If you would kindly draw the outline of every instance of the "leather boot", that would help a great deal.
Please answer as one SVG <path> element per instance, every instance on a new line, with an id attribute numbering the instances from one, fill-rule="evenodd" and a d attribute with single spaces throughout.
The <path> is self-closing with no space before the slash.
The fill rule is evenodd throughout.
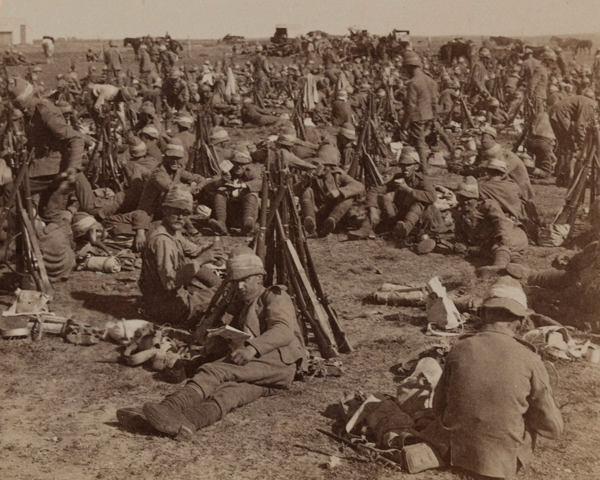
<path id="1" fill-rule="evenodd" d="M 336 220 L 332 217 L 328 217 L 325 221 L 322 230 L 322 234 L 323 236 L 327 236 L 332 233 L 335 229 L 337 224 Z"/>
<path id="2" fill-rule="evenodd" d="M 403 241 L 407 238 L 409 231 L 407 227 L 403 221 L 398 221 L 395 226 L 394 229 L 393 234 L 395 238 L 399 241 Z"/>
<path id="3" fill-rule="evenodd" d="M 201 429 L 211 425 L 222 418 L 222 412 L 220 407 L 214 400 L 202 402 L 202 403 L 194 408 L 186 409 L 183 413 L 193 426 L 193 430 L 187 425 L 182 425 L 176 438 L 177 440 L 188 441 L 192 439 L 195 432 Z"/>
<path id="4" fill-rule="evenodd" d="M 382 215 L 384 221 L 388 221 L 394 218 L 396 214 L 396 210 L 393 203 L 392 199 L 386 195 L 380 195 L 378 198 L 378 205 L 381 212 L 381 217 Z"/>
<path id="5" fill-rule="evenodd" d="M 252 194 L 244 196 L 242 208 L 243 225 L 241 231 L 242 235 L 246 235 L 250 234 L 255 227 L 255 220 L 257 216 L 258 206 L 258 198 Z"/>
<path id="6" fill-rule="evenodd" d="M 310 216 L 306 216 L 303 221 L 303 225 L 305 230 L 308 237 L 309 238 L 314 238 L 317 236 L 316 229 L 316 221 L 314 217 Z"/>
<path id="7" fill-rule="evenodd" d="M 351 231 L 348 232 L 348 238 L 351 240 L 367 239 L 371 238 L 375 238 L 375 235 L 370 223 L 369 219 L 365 219 L 362 223 L 360 229 Z"/>
<path id="8" fill-rule="evenodd" d="M 216 194 L 214 198 L 214 218 L 209 221 L 209 227 L 218 235 L 227 235 L 228 232 L 226 224 L 227 216 L 227 199 L 224 195 Z"/>
<path id="9" fill-rule="evenodd" d="M 160 404 L 152 402 L 145 403 L 143 407 L 143 412 L 149 424 L 157 430 L 168 435 L 177 436 L 183 427 L 185 435 L 188 431 L 195 432 L 195 426 L 184 413 L 184 410 L 196 407 L 201 404 L 204 398 L 199 389 L 189 386 L 187 386 L 179 391 L 165 398 Z"/>

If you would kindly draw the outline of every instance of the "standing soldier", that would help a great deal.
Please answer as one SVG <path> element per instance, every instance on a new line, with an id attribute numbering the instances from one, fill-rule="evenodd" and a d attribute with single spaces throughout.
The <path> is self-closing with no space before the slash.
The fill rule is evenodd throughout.
<path id="1" fill-rule="evenodd" d="M 105 51 L 104 56 L 104 62 L 107 68 L 108 68 L 106 82 L 111 83 L 113 79 L 117 79 L 117 83 L 122 69 L 122 65 L 123 61 L 120 53 L 117 49 L 116 44 L 113 40 L 109 40 L 109 48 Z"/>
<path id="2" fill-rule="evenodd" d="M 8 93 L 15 107 L 23 112 L 25 119 L 25 132 L 28 150 L 35 152 L 28 172 L 30 185 L 32 194 L 40 193 L 39 213 L 43 219 L 51 220 L 57 217 L 65 209 L 69 195 L 74 191 L 83 211 L 93 214 L 94 204 L 93 195 L 88 195 L 92 190 L 87 179 L 82 172 L 82 158 L 85 146 L 83 137 L 67 124 L 59 108 L 55 106 L 48 100 L 36 98 L 34 87 L 23 79 L 18 77 L 14 77 L 9 80 Z M 5 185 L 5 199 L 9 196 L 13 188 L 12 183 Z"/>
<path id="3" fill-rule="evenodd" d="M 263 52 L 263 47 L 259 45 L 256 49 L 257 53 L 252 62 L 254 69 L 254 78 L 256 89 L 256 93 L 262 98 L 269 90 L 269 75 L 271 70 L 268 61 Z"/>
<path id="4" fill-rule="evenodd" d="M 411 78 L 407 83 L 407 91 L 404 106 L 405 112 L 402 126 L 404 131 L 408 131 L 409 143 L 416 148 L 421 162 L 423 174 L 428 174 L 427 146 L 425 140 L 430 126 L 436 115 L 438 100 L 437 83 L 422 71 L 422 62 L 417 53 L 408 51 L 404 59 L 404 66 Z"/>
<path id="5" fill-rule="evenodd" d="M 526 87 L 527 97 L 533 108 L 534 115 L 544 112 L 546 108 L 547 91 L 548 83 L 548 68 L 553 64 L 556 59 L 554 52 L 550 50 L 551 51 L 544 52 L 541 57 L 541 63 L 536 64 L 533 74 Z"/>
<path id="6" fill-rule="evenodd" d="M 490 50 L 483 46 L 479 51 L 479 59 L 473 62 L 470 78 L 465 90 L 472 104 L 476 104 L 478 101 L 480 96 L 486 99 L 491 96 L 486 87 L 485 84 L 487 77 L 487 70 L 485 62 L 489 62 L 491 55 Z"/>
<path id="7" fill-rule="evenodd" d="M 151 73 L 156 71 L 156 68 L 151 58 L 146 45 L 143 42 L 140 46 L 139 55 L 139 67 L 140 79 L 144 84 L 145 88 L 150 86 L 149 79 Z"/>

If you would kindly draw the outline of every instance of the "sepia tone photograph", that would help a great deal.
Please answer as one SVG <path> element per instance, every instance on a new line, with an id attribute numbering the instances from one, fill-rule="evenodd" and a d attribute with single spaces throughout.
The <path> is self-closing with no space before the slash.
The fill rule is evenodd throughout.
<path id="1" fill-rule="evenodd" d="M 0 477 L 7 480 L 394 480 L 592 480 L 600 474 L 600 1 L 577 0 L 0 0 Z"/>

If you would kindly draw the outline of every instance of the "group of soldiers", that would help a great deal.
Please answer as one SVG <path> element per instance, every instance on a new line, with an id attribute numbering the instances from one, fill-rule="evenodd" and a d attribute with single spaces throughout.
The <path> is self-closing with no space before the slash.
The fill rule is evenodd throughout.
<path id="1" fill-rule="evenodd" d="M 427 253 L 444 244 L 451 254 L 481 253 L 489 258 L 483 270 L 532 277 L 515 266 L 535 238 L 539 224 L 530 177 L 547 178 L 556 174 L 563 185 L 572 175 L 574 157 L 593 122 L 600 81 L 600 55 L 592 67 L 570 65 L 558 48 L 546 48 L 538 61 L 530 50 L 509 62 L 497 61 L 485 45 L 471 62 L 461 57 L 449 68 L 427 52 L 421 55 L 408 46 L 404 54 L 382 60 L 367 56 L 353 58 L 331 46 L 304 54 L 285 64 L 270 60 L 259 45 L 245 63 L 232 55 L 198 65 L 184 61 L 163 45 L 152 52 L 142 43 L 135 68 L 126 68 L 116 43 L 109 42 L 101 73 L 91 64 L 83 77 L 73 64 L 50 91 L 39 79 L 40 67 L 29 69 L 26 79 L 11 76 L 5 86 L 12 105 L 9 133 L 34 155 L 28 173 L 32 194 L 39 194 L 38 215 L 45 225 L 56 224 L 80 241 L 97 243 L 113 234 L 128 235 L 142 258 L 140 281 L 144 312 L 153 320 L 189 326 L 207 309 L 222 280 L 209 268 L 227 257 L 220 245 L 188 240 L 199 235 L 189 216 L 209 212 L 206 225 L 217 237 L 235 232 L 250 237 L 257 232 L 263 184 L 270 154 L 277 155 L 278 167 L 290 175 L 305 236 L 323 237 L 345 228 L 350 239 L 367 239 L 386 234 L 400 245 L 414 244 L 418 253 Z M 230 252 L 226 273 L 238 285 L 244 301 L 232 307 L 240 328 L 254 337 L 229 354 L 230 363 L 206 363 L 182 391 L 159 404 L 149 403 L 141 410 L 120 412 L 123 422 L 140 415 L 161 431 L 185 440 L 229 411 L 290 384 L 296 367 L 306 359 L 291 299 L 280 287 L 263 287 L 264 265 L 252 251 Z M 486 334 L 513 332 L 524 315 L 524 302 L 513 288 L 498 288 L 505 303 L 489 302 L 489 322 L 507 324 Z M 535 385 L 540 416 L 552 419 L 539 427 L 540 434 L 557 435 L 563 427 L 539 366 L 530 354 L 518 350 L 521 361 L 542 376 Z M 434 171 L 440 160 L 465 177 L 446 199 Z M 521 146 L 514 152 L 497 142 L 504 130 L 512 132 L 522 119 Z M 466 467 L 487 475 L 514 473 L 517 463 L 514 453 L 506 453 L 511 467 L 481 470 L 469 463 Z M 101 152 L 116 153 L 109 173 L 89 168 Z M 232 127 L 245 127 L 258 139 L 253 142 L 232 140 Z M 15 151 L 4 142 L 5 158 L 16 179 L 19 170 L 11 158 Z M 48 270 L 51 277 L 67 276 L 69 269 Z M 112 182 L 116 192 L 110 196 L 100 187 Z M 4 184 L 6 202 L 13 183 Z M 489 348 L 472 341 L 474 349 Z M 530 391 L 523 385 L 523 400 Z M 452 361 L 461 362 L 457 352 Z"/>
<path id="2" fill-rule="evenodd" d="M 13 110 L 14 128 L 28 135 L 26 126 L 37 119 L 31 108 L 46 109 L 69 127 L 69 138 L 61 138 L 62 149 L 76 142 L 78 146 L 69 179 L 78 174 L 75 191 L 80 209 L 111 228 L 124 224 L 135 232 L 135 247 L 142 249 L 152 222 L 162 219 L 160 199 L 174 185 L 187 184 L 197 204 L 208 208 L 211 213 L 208 226 L 217 236 L 233 232 L 250 235 L 256 232 L 267 152 L 275 150 L 294 175 L 294 191 L 307 237 L 326 236 L 344 227 L 350 239 L 368 239 L 385 233 L 402 245 L 413 244 L 419 253 L 427 253 L 450 240 L 450 252 L 478 252 L 490 258 L 488 270 L 499 271 L 518 260 L 535 240 L 539 223 L 530 177 L 546 178 L 557 172 L 559 182 L 567 169 L 572 177 L 575 151 L 580 148 L 593 119 L 599 58 L 592 67 L 569 65 L 559 48 L 546 47 L 538 61 L 528 49 L 511 63 L 496 60 L 484 45 L 470 64 L 462 56 L 449 68 L 427 53 L 420 55 L 408 47 L 403 55 L 384 62 L 371 57 L 348 58 L 327 43 L 321 55 L 307 54 L 286 65 L 270 60 L 260 46 L 242 66 L 234 55 L 196 65 L 184 62 L 162 44 L 152 54 L 142 42 L 136 68 L 124 67 L 123 56 L 112 40 L 104 53 L 104 69 L 98 73 L 92 65 L 81 78 L 72 64 L 69 73 L 58 75 L 55 89 L 48 91 L 38 77 L 41 67 L 29 68 L 26 79 L 15 79 L 9 88 L 28 97 L 13 103 L 24 111 Z M 107 147 L 100 133 L 108 118 L 113 151 L 117 152 L 110 179 L 82 175 L 82 158 Z M 452 171 L 466 175 L 448 203 L 439 203 L 442 189 L 433 181 L 431 163 L 441 159 Z M 270 127 L 272 135 L 254 142 L 231 142 L 228 127 Z M 521 146 L 514 152 L 496 141 L 503 130 L 513 131 L 516 119 L 522 119 Z M 95 199 L 92 188 L 111 182 L 120 191 L 108 199 Z M 63 162 L 43 175 L 64 174 L 68 163 Z M 49 218 L 57 215 L 42 202 L 39 212 Z M 375 127 L 370 139 L 365 141 L 364 129 L 369 123 Z M 191 221 L 186 223 L 188 233 L 198 233 Z M 69 198 L 62 189 L 63 203 Z"/>

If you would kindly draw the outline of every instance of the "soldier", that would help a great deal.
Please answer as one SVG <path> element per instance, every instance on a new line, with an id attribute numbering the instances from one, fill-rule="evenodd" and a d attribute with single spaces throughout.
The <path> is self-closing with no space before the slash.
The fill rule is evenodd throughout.
<path id="1" fill-rule="evenodd" d="M 548 80 L 548 69 L 554 62 L 556 60 L 556 56 L 553 51 L 543 52 L 541 59 L 541 63 L 536 64 L 533 74 L 526 86 L 526 97 L 533 107 L 533 113 L 537 114 L 545 111 L 546 107 Z"/>
<path id="2" fill-rule="evenodd" d="M 304 228 L 309 236 L 315 237 L 319 229 L 324 237 L 333 232 L 339 222 L 349 211 L 357 197 L 365 193 L 364 185 L 347 174 L 340 167 L 340 152 L 333 145 L 324 145 L 319 151 L 316 160 L 318 168 L 314 176 L 304 178 L 301 182 L 296 185 L 296 190 L 299 195 Z"/>
<path id="3" fill-rule="evenodd" d="M 224 258 L 224 252 L 218 247 L 196 244 L 184 238 L 181 232 L 189 215 L 192 211 L 192 194 L 179 186 L 172 186 L 162 202 L 163 218 L 162 224 L 151 233 L 142 252 L 142 268 L 139 281 L 139 286 L 143 296 L 144 307 L 148 315 L 157 321 L 185 325 L 198 313 L 205 311 L 220 282 L 218 277 L 213 274 L 214 280 L 210 288 L 201 288 L 195 280 L 199 277 L 205 279 L 205 264 L 214 262 Z"/>
<path id="4" fill-rule="evenodd" d="M 554 149 L 556 145 L 556 137 L 552 129 L 548 113 L 542 112 L 535 117 L 532 127 L 531 136 L 527 139 L 526 146 L 527 150 L 531 153 L 534 158 L 536 168 L 531 174 L 532 177 L 544 179 L 553 175 L 556 162 L 556 157 L 554 153 Z"/>
<path id="5" fill-rule="evenodd" d="M 419 173 L 420 158 L 416 151 L 410 147 L 405 147 L 399 160 L 399 171 L 382 187 L 370 191 L 367 197 L 367 207 L 379 209 L 375 217 L 371 211 L 370 219 L 380 219 L 383 223 L 392 226 L 395 238 L 400 241 L 404 241 L 410 234 L 421 219 L 424 213 L 437 199 L 436 191 L 430 179 L 423 173 Z"/>
<path id="6" fill-rule="evenodd" d="M 239 330 L 250 333 L 250 338 L 243 343 L 225 342 L 213 346 L 211 351 L 219 360 L 201 366 L 194 377 L 182 389 L 167 397 L 161 403 L 147 402 L 142 409 L 131 408 L 118 411 L 117 417 L 124 425 L 139 424 L 139 419 L 143 419 L 157 430 L 180 440 L 191 440 L 195 432 L 214 423 L 235 408 L 245 405 L 263 396 L 274 395 L 279 390 L 289 388 L 298 368 L 302 369 L 307 359 L 303 338 L 297 321 L 293 302 L 283 286 L 264 287 L 263 282 L 265 272 L 262 261 L 247 246 L 233 250 L 227 264 L 227 279 L 235 284 L 240 294 L 240 301 L 227 306 L 218 313 L 232 317 L 228 324 Z M 222 319 L 217 316 L 217 322 L 212 322 L 208 327 L 218 326 Z M 198 332 L 205 332 L 208 326 L 202 325 Z"/>
<path id="7" fill-rule="evenodd" d="M 163 199 L 169 190 L 175 184 L 184 183 L 194 187 L 193 191 L 199 191 L 207 185 L 207 180 L 200 175 L 191 173 L 185 170 L 186 163 L 184 159 L 184 148 L 180 139 L 176 138 L 172 138 L 166 146 L 163 163 L 153 170 L 146 181 L 138 204 L 137 209 L 145 212 L 153 220 L 162 218 L 161 205 Z"/>
<path id="8" fill-rule="evenodd" d="M 474 61 L 471 69 L 470 82 L 465 87 L 465 93 L 470 97 L 470 103 L 475 104 L 481 97 L 485 100 L 491 96 L 486 87 L 485 83 L 487 76 L 487 69 L 485 63 L 491 59 L 491 53 L 489 49 L 483 46 L 479 51 L 478 59 Z"/>
<path id="9" fill-rule="evenodd" d="M 62 211 L 66 209 L 68 197 L 74 191 L 80 205 L 81 210 L 91 214 L 95 212 L 94 200 L 89 183 L 82 171 L 82 160 L 85 144 L 83 137 L 67 124 L 60 110 L 47 100 L 36 98 L 34 86 L 19 77 L 11 77 L 8 84 L 8 94 L 14 106 L 24 114 L 25 135 L 27 139 L 27 148 L 34 151 L 34 157 L 28 171 L 31 193 L 40 193 L 39 211 L 40 217 L 49 220 L 59 218 Z M 13 183 L 5 185 L 5 200 L 11 195 Z"/>
<path id="10" fill-rule="evenodd" d="M 421 58 L 414 52 L 406 52 L 404 60 L 404 66 L 411 78 L 407 83 L 407 91 L 404 106 L 405 111 L 401 129 L 408 132 L 409 142 L 418 152 L 423 173 L 429 174 L 427 146 L 425 139 L 432 123 L 436 116 L 438 97 L 437 83 L 423 72 Z"/>
<path id="11" fill-rule="evenodd" d="M 479 268 L 479 270 L 497 272 L 505 269 L 510 262 L 520 258 L 528 247 L 528 241 L 526 233 L 505 215 L 499 204 L 493 199 L 480 199 L 477 182 L 474 177 L 466 177 L 455 193 L 459 203 L 454 213 L 455 226 L 455 251 L 460 252 L 466 251 L 466 247 L 479 247 L 483 253 L 493 257 L 493 265 Z"/>
<path id="12" fill-rule="evenodd" d="M 340 126 L 348 123 L 352 124 L 353 116 L 352 108 L 348 100 L 348 93 L 344 90 L 340 90 L 337 95 L 337 99 L 332 102 L 331 109 L 332 122 L 334 126 Z"/>
<path id="13" fill-rule="evenodd" d="M 484 162 L 492 158 L 500 159 L 506 163 L 508 176 L 518 184 L 521 191 L 522 198 L 526 201 L 531 201 L 535 197 L 535 193 L 532 187 L 527 169 L 522 160 L 516 154 L 500 145 L 496 141 L 497 131 L 492 127 L 486 125 L 481 129 L 482 135 L 482 140 L 481 142 L 482 152 L 481 156 Z"/>
<path id="14" fill-rule="evenodd" d="M 180 139 L 184 148 L 184 161 L 186 166 L 186 170 L 191 171 L 193 166 L 191 162 L 193 160 L 190 156 L 190 152 L 196 141 L 196 136 L 190 130 L 194 123 L 194 119 L 185 112 L 182 112 L 174 118 L 177 129 L 177 133 L 173 134 L 172 137 Z"/>
<path id="15" fill-rule="evenodd" d="M 558 154 L 555 172 L 557 186 L 568 186 L 573 176 L 574 163 L 572 159 L 575 148 L 581 148 L 589 125 L 593 122 L 594 110 L 597 106 L 593 91 L 587 90 L 585 95 L 570 96 L 556 103 L 549 111 L 550 123 L 557 140 Z"/>
<path id="16" fill-rule="evenodd" d="M 151 58 L 147 47 L 145 43 L 140 44 L 139 57 L 139 68 L 140 80 L 148 87 L 150 86 L 149 77 L 150 79 L 150 74 L 156 71 L 156 67 Z"/>
<path id="17" fill-rule="evenodd" d="M 209 222 L 209 226 L 216 235 L 228 235 L 228 227 L 241 225 L 241 235 L 249 235 L 255 228 L 259 206 L 259 194 L 262 188 L 262 174 L 263 170 L 261 165 L 253 163 L 249 153 L 245 151 L 237 151 L 230 160 L 233 165 L 230 171 L 222 173 L 222 177 L 211 183 L 207 190 L 213 193 L 213 217 Z"/>
<path id="18" fill-rule="evenodd" d="M 548 373 L 534 346 L 521 340 L 517 336 L 527 312 L 527 299 L 518 282 L 510 277 L 501 277 L 491 287 L 481 309 L 484 324 L 478 334 L 465 336 L 449 352 L 442 375 L 435 389 L 433 407 L 436 417 L 433 423 L 421 432 L 421 436 L 435 445 L 442 457 L 449 458 L 451 466 L 464 468 L 481 478 L 515 478 L 519 465 L 526 465 L 532 457 L 537 435 L 556 440 L 561 435 L 564 426 L 560 411 L 553 397 Z"/>
<path id="19" fill-rule="evenodd" d="M 268 92 L 270 87 L 269 84 L 269 76 L 271 72 L 271 67 L 267 59 L 264 54 L 262 46 L 258 45 L 256 49 L 256 55 L 252 60 L 252 64 L 254 68 L 254 77 L 256 93 L 261 97 L 264 98 Z"/>
<path id="20" fill-rule="evenodd" d="M 243 106 L 241 112 L 241 119 L 244 124 L 250 124 L 260 126 L 265 126 L 274 125 L 282 123 L 282 119 L 273 115 L 268 111 L 255 105 L 251 98 L 246 97 L 243 101 Z"/>
<path id="21" fill-rule="evenodd" d="M 107 68 L 107 75 L 106 82 L 111 83 L 115 80 L 119 86 L 118 79 L 121 72 L 123 60 L 121 55 L 117 48 L 116 44 L 113 40 L 109 40 L 109 48 L 105 50 L 104 57 L 104 62 Z"/>

